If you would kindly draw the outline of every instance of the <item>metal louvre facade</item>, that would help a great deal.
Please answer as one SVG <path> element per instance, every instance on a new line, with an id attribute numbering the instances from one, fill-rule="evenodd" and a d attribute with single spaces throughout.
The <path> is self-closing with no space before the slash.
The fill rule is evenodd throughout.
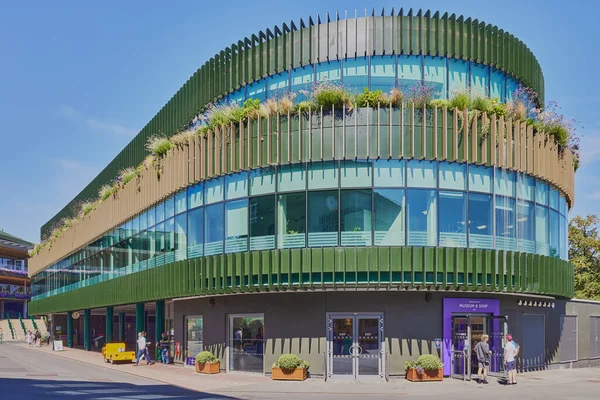
<path id="1" fill-rule="evenodd" d="M 325 21 L 315 20 L 309 17 L 307 22 L 291 23 L 269 29 L 233 44 L 205 63 L 183 86 L 127 146 L 115 158 L 78 196 L 42 227 L 42 237 L 46 236 L 57 221 L 69 215 L 74 204 L 96 196 L 99 187 L 111 181 L 121 169 L 137 165 L 146 157 L 145 144 L 148 138 L 157 134 L 172 135 L 187 125 L 206 105 L 235 90 L 267 76 L 313 64 L 348 58 L 395 54 L 440 56 L 472 61 L 493 67 L 515 77 L 537 92 L 542 103 L 544 96 L 544 80 L 541 68 L 535 57 L 525 44 L 507 32 L 478 20 L 460 16 L 418 11 L 405 13 L 402 9 L 397 13 L 392 9 L 391 15 L 379 14 L 359 18 L 341 19 L 337 16 L 332 22 L 328 15 Z"/>

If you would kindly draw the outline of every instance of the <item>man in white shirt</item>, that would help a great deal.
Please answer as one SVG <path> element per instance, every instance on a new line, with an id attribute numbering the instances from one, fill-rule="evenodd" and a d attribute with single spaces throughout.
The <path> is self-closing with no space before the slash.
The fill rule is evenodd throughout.
<path id="1" fill-rule="evenodd" d="M 516 358 L 519 352 L 519 347 L 517 343 L 513 341 L 512 335 L 508 334 L 506 337 L 506 344 L 504 350 L 504 360 L 505 368 L 507 372 L 507 385 L 516 385 Z"/>
<path id="2" fill-rule="evenodd" d="M 136 366 L 138 366 L 141 358 L 141 356 L 146 354 L 146 339 L 141 331 L 138 333 L 137 346 L 138 350 L 137 351 Z M 151 363 L 150 359 L 146 356 L 146 361 L 149 366 Z"/>

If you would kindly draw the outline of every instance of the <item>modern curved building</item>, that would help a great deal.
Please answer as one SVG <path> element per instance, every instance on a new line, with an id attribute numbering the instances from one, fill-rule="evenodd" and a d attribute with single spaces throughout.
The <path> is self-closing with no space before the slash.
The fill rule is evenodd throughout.
<path id="1" fill-rule="evenodd" d="M 527 370 L 568 362 L 592 363 L 600 348 L 591 338 L 600 328 L 600 319 L 592 317 L 595 305 L 573 301 L 573 267 L 568 262 L 567 215 L 574 202 L 572 155 L 543 133 L 522 122 L 480 113 L 470 120 L 467 112 L 419 108 L 408 105 L 278 114 L 218 128 L 172 149 L 160 163 L 160 174 L 151 166 L 30 260 L 33 291 L 30 314 L 49 314 L 71 345 L 83 344 L 89 350 L 95 337 L 133 342 L 136 331 L 170 332 L 173 342 L 171 355 L 176 363 L 184 363 L 202 348 L 216 351 L 225 370 L 266 373 L 281 353 L 292 352 L 311 362 L 311 373 L 336 378 L 384 377 L 404 374 L 404 362 L 427 352 L 443 358 L 446 375 L 470 375 L 470 346 L 484 333 L 490 333 L 494 352 L 493 371 L 502 372 L 500 349 L 509 330 L 522 347 L 520 367 Z M 92 197 L 124 167 L 135 167 L 146 158 L 145 142 L 155 134 L 173 135 L 198 124 L 198 117 L 210 103 L 241 103 L 247 99 L 267 100 L 291 91 L 300 102 L 314 84 L 327 79 L 356 92 L 429 83 L 440 99 L 464 88 L 506 103 L 521 85 L 534 90 L 543 102 L 544 78 L 539 63 L 523 42 L 497 27 L 469 18 L 400 10 L 357 18 L 311 19 L 269 29 L 231 45 L 205 63 L 117 157 L 70 204 L 41 229 L 46 238 L 52 225 L 70 213 L 70 205 Z"/>

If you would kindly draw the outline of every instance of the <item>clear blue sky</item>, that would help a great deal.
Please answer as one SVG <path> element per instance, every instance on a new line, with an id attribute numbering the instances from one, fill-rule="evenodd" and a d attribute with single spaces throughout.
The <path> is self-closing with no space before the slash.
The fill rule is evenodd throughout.
<path id="1" fill-rule="evenodd" d="M 366 2 L 362 1 L 168 1 L 88 1 L 2 1 L 0 12 L 0 229 L 31 241 L 39 241 L 39 228 L 75 196 L 132 138 L 203 63 L 217 52 L 239 39 L 282 22 L 320 14 L 377 8 L 419 8 L 452 12 L 473 17 L 498 26 L 516 35 L 530 47 L 542 65 L 546 82 L 546 100 L 558 100 L 566 114 L 579 120 L 583 126 L 583 165 L 576 176 L 577 189 L 576 206 L 570 215 L 600 213 L 600 78 L 596 70 L 600 63 L 598 21 L 600 6 L 591 1 L 453 1 Z"/>

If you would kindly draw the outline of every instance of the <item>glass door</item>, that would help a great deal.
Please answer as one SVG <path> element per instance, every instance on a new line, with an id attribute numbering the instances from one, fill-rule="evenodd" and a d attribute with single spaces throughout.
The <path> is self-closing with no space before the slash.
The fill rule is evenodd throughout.
<path id="1" fill-rule="evenodd" d="M 245 314 L 241 315 L 229 315 L 229 341 L 228 364 L 228 371 L 235 371 L 259 373 L 264 373 L 264 318 L 263 314 Z"/>
<path id="2" fill-rule="evenodd" d="M 452 326 L 453 332 L 452 336 L 451 375 L 452 378 L 463 379 L 463 380 L 470 379 L 470 355 L 471 351 L 470 347 L 471 341 L 471 315 L 454 315 L 452 318 Z"/>
<path id="3" fill-rule="evenodd" d="M 505 338 L 508 332 L 508 316 L 490 316 L 492 315 L 486 317 L 487 334 L 489 335 L 489 346 L 492 353 L 490 362 L 489 371 L 489 376 L 503 377 L 505 373 L 504 364 L 504 347 L 506 343 L 506 339 Z"/>
<path id="4" fill-rule="evenodd" d="M 346 378 L 355 379 L 361 377 L 383 377 L 383 315 L 351 314 L 330 314 L 328 318 L 328 348 L 327 373 L 329 377 Z"/>

